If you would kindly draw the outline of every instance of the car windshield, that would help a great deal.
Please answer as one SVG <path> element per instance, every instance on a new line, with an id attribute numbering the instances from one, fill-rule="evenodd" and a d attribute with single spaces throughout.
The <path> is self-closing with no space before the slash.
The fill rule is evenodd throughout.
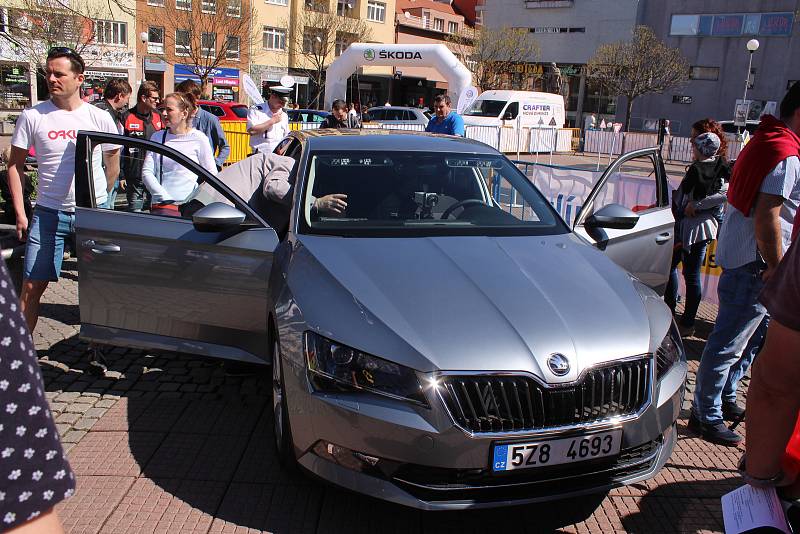
<path id="1" fill-rule="evenodd" d="M 493 100 L 476 100 L 464 113 L 464 115 L 469 116 L 494 117 L 499 117 L 503 109 L 507 103 L 507 101 Z"/>
<path id="2" fill-rule="evenodd" d="M 301 232 L 352 237 L 382 236 L 395 237 L 456 235 L 544 235 L 565 233 L 569 230 L 550 205 L 520 171 L 503 156 L 409 151 L 350 151 L 346 153 L 319 151 L 311 154 L 306 175 L 300 219 Z M 344 210 L 339 209 L 341 199 L 347 203 Z"/>

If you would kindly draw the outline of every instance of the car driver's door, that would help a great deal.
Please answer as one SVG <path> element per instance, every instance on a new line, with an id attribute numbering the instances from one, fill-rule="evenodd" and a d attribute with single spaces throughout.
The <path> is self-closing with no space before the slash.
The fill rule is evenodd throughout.
<path id="1" fill-rule="evenodd" d="M 162 144 L 107 134 L 79 132 L 76 151 L 76 227 L 78 254 L 81 336 L 89 340 L 114 345 L 171 350 L 257 363 L 268 361 L 267 324 L 267 287 L 277 236 L 255 212 L 218 180 L 187 157 Z M 102 144 L 121 145 L 126 153 L 146 152 L 181 173 L 189 190 L 199 191 L 191 182 L 208 183 L 203 189 L 211 192 L 186 202 L 170 216 L 148 213 L 146 201 L 144 211 L 130 211 L 125 191 L 121 190 L 109 208 L 97 207 L 95 189 L 103 185 L 105 177 L 94 177 L 100 170 L 91 168 L 92 154 L 101 149 Z M 128 188 L 141 179 L 134 165 L 126 165 L 129 174 L 124 176 Z"/>
<path id="2" fill-rule="evenodd" d="M 575 221 L 574 230 L 605 253 L 615 262 L 662 295 L 665 288 L 670 270 L 674 238 L 674 220 L 669 203 L 667 176 L 657 146 L 624 154 L 609 166 L 592 190 Z M 619 205 L 626 208 L 632 224 L 626 229 L 622 229 L 619 224 L 613 224 L 611 215 L 620 215 Z"/>

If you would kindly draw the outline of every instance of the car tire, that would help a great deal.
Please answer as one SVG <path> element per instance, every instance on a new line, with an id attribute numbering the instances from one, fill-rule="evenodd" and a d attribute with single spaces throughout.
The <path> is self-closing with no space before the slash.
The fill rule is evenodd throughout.
<path id="1" fill-rule="evenodd" d="M 293 472 L 297 467 L 297 459 L 287 410 L 282 361 L 279 342 L 276 335 L 273 344 L 272 387 L 273 430 L 276 455 L 282 467 Z"/>

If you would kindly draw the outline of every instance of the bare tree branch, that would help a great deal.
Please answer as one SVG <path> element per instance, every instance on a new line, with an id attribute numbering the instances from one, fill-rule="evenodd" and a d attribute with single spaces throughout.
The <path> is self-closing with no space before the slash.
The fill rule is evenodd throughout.
<path id="1" fill-rule="evenodd" d="M 654 93 L 660 94 L 668 90 L 682 86 L 689 78 L 690 69 L 688 61 L 678 49 L 668 47 L 664 42 L 658 39 L 653 30 L 646 26 L 637 26 L 634 30 L 632 40 L 617 42 L 600 46 L 593 57 L 586 65 L 587 75 L 598 83 L 612 95 L 626 97 L 627 103 L 625 122 L 625 129 L 629 130 L 632 107 L 635 99 L 643 95 Z"/>
<path id="2" fill-rule="evenodd" d="M 474 36 L 466 34 L 457 34 L 448 36 L 448 40 L 453 47 L 456 54 L 473 74 L 475 84 L 480 90 L 503 89 L 511 80 L 510 75 L 517 65 L 536 61 L 540 51 L 539 46 L 526 29 L 516 28 L 506 28 L 492 29 L 481 26 L 475 30 Z"/>
<path id="3" fill-rule="evenodd" d="M 300 10 L 297 16 L 291 21 L 283 21 L 284 26 L 290 30 L 288 38 L 290 53 L 300 60 L 297 67 L 308 69 L 310 77 L 316 86 L 314 105 L 319 106 L 324 88 L 325 70 L 332 60 L 354 42 L 368 42 L 372 37 L 372 32 L 364 20 L 345 15 L 341 16 L 331 10 L 331 5 L 325 0 L 307 0 L 305 9 Z"/>
<path id="4" fill-rule="evenodd" d="M 165 3 L 164 10 L 144 18 L 148 26 L 157 27 L 164 27 L 164 19 L 172 21 L 164 33 L 164 45 L 167 50 L 175 51 L 175 62 L 171 53 L 165 54 L 164 59 L 169 63 L 181 62 L 190 66 L 194 74 L 201 78 L 201 85 L 205 88 L 212 72 L 226 62 L 239 59 L 242 53 L 247 53 L 252 47 L 254 39 L 251 27 L 256 16 L 254 9 L 248 0 L 170 0 Z"/>

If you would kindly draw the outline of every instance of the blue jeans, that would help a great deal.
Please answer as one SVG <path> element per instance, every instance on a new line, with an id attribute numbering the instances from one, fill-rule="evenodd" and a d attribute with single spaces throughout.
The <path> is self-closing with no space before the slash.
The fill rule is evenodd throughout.
<path id="1" fill-rule="evenodd" d="M 735 399 L 736 383 L 754 356 L 756 348 L 748 345 L 758 330 L 766 314 L 766 309 L 758 302 L 757 298 L 763 286 L 760 263 L 755 262 L 733 269 L 724 269 L 718 283 L 719 310 L 714 328 L 708 340 L 697 371 L 695 392 L 692 412 L 703 423 L 715 424 L 723 421 L 721 406 L 724 390 L 726 390 L 726 400 L 730 400 L 731 391 Z M 745 353 L 746 348 L 751 354 Z"/>
<path id="2" fill-rule="evenodd" d="M 763 347 L 766 337 L 767 330 L 769 322 L 769 315 L 765 315 L 755 332 L 750 339 L 740 359 L 732 365 L 728 373 L 728 377 L 722 393 L 722 401 L 725 403 L 736 403 L 737 399 L 737 390 L 740 379 L 744 376 L 757 355 Z"/>
<path id="3" fill-rule="evenodd" d="M 29 229 L 24 260 L 24 279 L 36 281 L 57 281 L 61 271 L 66 240 L 71 238 L 74 234 L 75 213 L 62 211 L 36 205 Z"/>
<path id="4" fill-rule="evenodd" d="M 680 321 L 681 325 L 688 327 L 693 326 L 699 305 L 702 297 L 701 270 L 709 240 L 693 243 L 688 251 L 682 249 L 676 249 L 673 254 L 672 265 L 664 299 L 674 314 L 678 293 L 678 274 L 677 265 L 683 263 L 683 275 L 686 287 L 686 300 L 685 309 Z"/>

